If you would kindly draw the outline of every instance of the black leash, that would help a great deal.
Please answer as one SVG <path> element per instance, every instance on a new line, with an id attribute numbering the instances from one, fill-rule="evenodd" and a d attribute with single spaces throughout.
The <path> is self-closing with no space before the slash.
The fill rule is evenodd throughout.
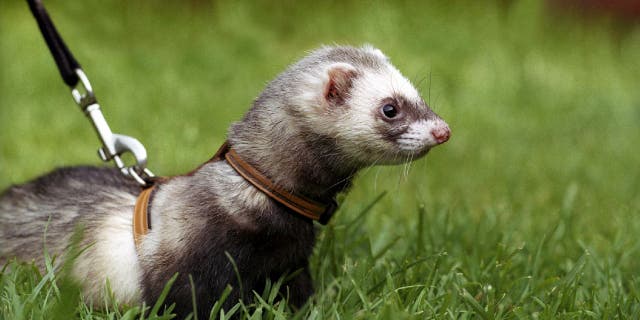
<path id="1" fill-rule="evenodd" d="M 39 0 L 27 0 L 31 11 L 37 22 L 40 30 L 51 53 L 52 54 L 61 75 L 65 83 L 71 87 L 75 87 L 79 80 L 75 70 L 81 68 L 79 64 L 71 53 L 56 29 L 41 1 Z"/>
<path id="2" fill-rule="evenodd" d="M 77 61 L 71 53 L 59 34 L 42 3 L 41 0 L 26 0 L 49 49 L 55 61 L 64 82 L 70 87 L 73 98 L 85 114 L 91 121 L 103 145 L 97 152 L 103 161 L 113 161 L 123 174 L 134 179 L 142 186 L 148 186 L 153 183 L 154 174 L 146 168 L 147 155 L 144 146 L 136 139 L 128 136 L 112 133 L 101 111 L 92 89 L 90 82 Z M 121 158 L 121 154 L 131 152 L 137 163 L 127 166 Z"/>

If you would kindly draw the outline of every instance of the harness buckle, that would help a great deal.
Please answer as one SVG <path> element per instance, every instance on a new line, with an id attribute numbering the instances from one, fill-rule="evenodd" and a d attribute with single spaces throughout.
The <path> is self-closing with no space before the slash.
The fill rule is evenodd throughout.
<path id="1" fill-rule="evenodd" d="M 338 204 L 336 200 L 335 199 L 331 199 L 327 206 L 325 210 L 320 216 L 318 222 L 323 225 L 326 225 L 329 221 L 335 212 L 338 208 Z"/>

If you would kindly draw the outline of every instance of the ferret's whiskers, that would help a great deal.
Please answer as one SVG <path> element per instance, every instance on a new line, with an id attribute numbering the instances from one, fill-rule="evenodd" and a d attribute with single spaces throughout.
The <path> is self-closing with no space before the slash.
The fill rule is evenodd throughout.
<path id="1" fill-rule="evenodd" d="M 398 176 L 395 188 L 397 192 L 399 189 L 399 187 L 402 181 L 402 173 L 404 170 L 404 166 L 407 164 L 402 162 L 402 168 L 400 168 L 401 171 L 399 175 L 398 173 Z M 396 151 L 394 155 L 394 162 L 397 162 L 397 160 L 400 155 L 400 151 Z"/>
<path id="2" fill-rule="evenodd" d="M 400 183 L 404 180 L 406 172 L 407 163 L 406 160 L 405 161 L 402 165 L 400 177 L 399 182 Z"/>
<path id="3" fill-rule="evenodd" d="M 404 176 L 405 182 L 408 176 L 410 166 L 411 162 L 410 162 L 411 157 L 410 155 L 406 157 L 406 160 L 404 168 Z"/>
<path id="4" fill-rule="evenodd" d="M 419 89 L 425 81 L 426 80 L 426 76 L 422 76 L 421 78 L 417 79 L 416 79 L 415 83 L 415 87 Z"/>
<path id="5" fill-rule="evenodd" d="M 432 77 L 432 73 L 430 70 L 429 74 L 428 91 L 428 104 L 431 105 L 431 95 Z"/>
<path id="6" fill-rule="evenodd" d="M 382 167 L 377 167 L 376 173 L 374 177 L 374 192 L 377 192 L 377 182 L 378 178 L 381 168 Z"/>
<path id="7" fill-rule="evenodd" d="M 381 155 L 374 161 L 372 166 L 369 167 L 364 170 L 365 173 L 375 166 L 376 166 L 376 175 L 375 173 L 374 180 L 374 192 L 377 192 L 377 181 L 381 168 L 375 165 L 384 157 Z"/>
<path id="8" fill-rule="evenodd" d="M 403 173 L 405 181 L 408 177 L 412 159 L 412 155 L 411 154 L 406 157 L 405 167 L 404 165 L 404 171 Z"/>

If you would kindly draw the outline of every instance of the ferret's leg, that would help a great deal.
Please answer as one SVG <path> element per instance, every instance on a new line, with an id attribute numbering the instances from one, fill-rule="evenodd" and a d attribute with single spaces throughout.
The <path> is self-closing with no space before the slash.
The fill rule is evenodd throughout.
<path id="1" fill-rule="evenodd" d="M 289 298 L 289 304 L 297 308 L 302 307 L 313 294 L 314 292 L 312 281 L 308 267 L 305 267 L 303 271 L 294 278 L 285 284 L 281 290 L 284 297 L 288 294 Z"/>

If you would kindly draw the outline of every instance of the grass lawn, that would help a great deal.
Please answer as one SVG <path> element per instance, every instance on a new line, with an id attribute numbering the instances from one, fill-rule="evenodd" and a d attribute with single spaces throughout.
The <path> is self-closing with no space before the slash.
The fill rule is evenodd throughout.
<path id="1" fill-rule="evenodd" d="M 380 48 L 420 89 L 426 101 L 451 125 L 452 139 L 412 165 L 372 168 L 362 172 L 331 223 L 323 229 L 311 263 L 317 294 L 305 308 L 294 313 L 266 291 L 254 305 L 240 304 L 230 312 L 256 318 L 363 319 L 640 318 L 640 77 L 640 28 L 605 19 L 586 20 L 550 12 L 538 1 L 501 1 L 502 6 L 483 1 L 367 3 L 356 1 L 272 2 L 197 1 L 125 2 L 45 1 L 53 20 L 91 80 L 112 130 L 137 137 L 148 148 L 150 169 L 162 176 L 186 172 L 210 158 L 224 138 L 227 126 L 241 117 L 269 79 L 320 44 L 372 44 Z M 28 180 L 61 165 L 97 164 L 98 139 L 63 84 L 26 5 L 20 1 L 0 1 L 0 189 Z M 101 311 L 83 303 L 76 286 L 59 273 L 38 271 L 27 263 L 14 263 L 0 273 L 0 319 L 67 319 L 71 315 L 84 319 L 140 319 L 142 306 L 116 306 Z M 168 318 L 171 314 L 160 305 L 148 318 Z M 230 314 L 215 311 L 213 315 L 223 318 Z"/>

